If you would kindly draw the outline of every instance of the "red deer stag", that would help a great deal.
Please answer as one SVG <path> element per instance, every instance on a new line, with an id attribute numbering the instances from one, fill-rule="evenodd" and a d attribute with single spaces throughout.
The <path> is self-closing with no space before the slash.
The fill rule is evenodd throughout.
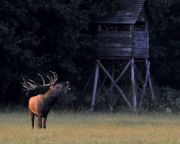
<path id="1" fill-rule="evenodd" d="M 57 83 L 58 77 L 57 73 L 53 72 L 49 72 L 53 75 L 52 76 L 48 75 L 47 78 L 49 79 L 49 83 L 47 85 L 42 75 L 38 74 L 42 80 L 43 82 L 43 84 L 42 85 L 38 84 L 34 81 L 30 79 L 27 82 L 24 78 L 22 84 L 26 91 L 28 92 L 43 87 L 48 87 L 48 89 L 45 93 L 36 95 L 37 96 L 32 96 L 29 100 L 29 105 L 28 105 L 30 113 L 32 124 L 32 128 L 34 128 L 34 117 L 37 116 L 38 118 L 38 123 L 37 121 L 38 128 L 42 128 L 42 121 L 43 123 L 43 128 L 46 128 L 46 124 L 47 116 L 52 107 L 58 100 L 61 97 L 69 90 L 70 90 L 68 81 L 66 82 Z"/>

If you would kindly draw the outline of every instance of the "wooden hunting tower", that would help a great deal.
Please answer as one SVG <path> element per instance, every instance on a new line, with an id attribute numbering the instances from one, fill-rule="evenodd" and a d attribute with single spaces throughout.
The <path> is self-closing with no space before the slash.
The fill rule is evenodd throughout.
<path id="1" fill-rule="evenodd" d="M 120 0 L 116 2 L 116 10 L 94 21 L 94 24 L 96 28 L 96 32 L 98 43 L 96 49 L 96 64 L 94 78 L 92 98 L 91 105 L 92 112 L 96 103 L 96 98 L 102 90 L 102 87 L 105 85 L 106 77 L 111 81 L 110 87 L 104 92 L 103 96 L 115 89 L 118 93 L 125 101 L 130 108 L 134 111 L 138 111 L 141 107 L 146 90 L 148 84 L 153 101 L 155 99 L 154 96 L 150 76 L 149 47 L 149 39 L 148 24 L 146 12 L 146 0 Z M 122 77 L 129 71 L 130 88 L 131 92 L 131 96 L 127 96 L 123 90 L 120 85 Z M 140 87 L 137 81 L 139 73 L 136 69 L 136 64 L 144 62 L 139 66 L 141 67 L 145 66 L 144 74 L 141 79 L 142 83 Z M 104 80 L 100 79 L 101 72 L 105 74 Z M 118 70 L 120 64 L 125 63 L 124 67 Z M 109 103 L 109 107 L 111 108 L 114 106 Z M 116 72 L 120 73 L 117 76 Z"/>
<path id="2" fill-rule="evenodd" d="M 148 24 L 145 11 L 145 0 L 121 0 L 118 2 L 116 2 L 117 10 L 95 21 L 95 22 L 97 26 L 97 35 L 98 41 L 97 54 L 97 58 L 102 59 L 118 59 L 137 58 L 148 59 L 149 57 L 149 41 Z"/>

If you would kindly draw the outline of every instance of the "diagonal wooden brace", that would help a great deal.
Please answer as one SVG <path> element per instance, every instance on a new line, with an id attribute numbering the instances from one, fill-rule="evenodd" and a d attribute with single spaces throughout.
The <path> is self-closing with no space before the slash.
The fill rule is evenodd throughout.
<path id="1" fill-rule="evenodd" d="M 103 96 L 104 96 L 116 85 L 114 84 L 118 84 L 117 83 L 121 78 L 127 70 L 129 67 L 131 63 L 131 60 L 130 60 L 125 67 L 118 77 L 114 82 L 115 83 L 112 83 L 111 87 L 105 92 Z"/>
<path id="2" fill-rule="evenodd" d="M 141 108 L 144 97 L 147 85 L 149 81 L 150 75 L 150 70 L 149 72 L 150 66 L 150 62 L 147 62 L 146 64 L 147 68 L 146 66 L 146 72 L 145 81 L 143 85 L 143 88 L 140 101 L 139 106 L 139 111 Z"/>
<path id="3" fill-rule="evenodd" d="M 126 97 L 121 88 L 117 85 L 116 81 L 114 81 L 114 79 L 112 77 L 101 63 L 100 60 L 97 60 L 97 63 L 102 69 L 112 82 L 115 87 L 116 87 L 118 91 L 122 96 L 125 101 L 132 110 L 133 110 L 133 108 L 131 104 Z"/>

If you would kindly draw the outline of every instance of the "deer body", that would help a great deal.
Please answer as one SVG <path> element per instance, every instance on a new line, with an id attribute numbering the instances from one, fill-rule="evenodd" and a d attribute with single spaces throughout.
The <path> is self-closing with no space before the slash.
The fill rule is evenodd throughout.
<path id="1" fill-rule="evenodd" d="M 58 97 L 53 96 L 53 91 L 51 90 L 47 90 L 49 91 L 44 94 L 40 94 L 36 96 L 32 96 L 29 100 L 29 104 L 28 106 L 30 111 L 37 115 L 41 114 L 42 116 L 47 115 L 50 110 L 55 103 L 58 99 Z"/>
<path id="2" fill-rule="evenodd" d="M 53 78 L 49 78 L 51 81 L 50 85 L 49 83 L 49 87 L 48 91 L 43 94 L 39 94 L 35 96 L 32 96 L 29 100 L 28 108 L 29 108 L 31 119 L 32 124 L 32 128 L 34 128 L 34 117 L 37 116 L 38 118 L 38 124 L 37 122 L 38 128 L 46 128 L 46 124 L 47 116 L 49 112 L 53 106 L 58 100 L 60 98 L 69 90 L 69 82 L 59 83 L 55 83 L 57 80 L 57 78 L 51 79 Z M 27 82 L 23 84 L 25 88 L 32 84 L 33 83 Z M 34 80 L 33 82 L 35 83 Z M 30 81 L 32 81 L 31 79 Z M 43 80 L 44 82 L 44 79 Z"/>

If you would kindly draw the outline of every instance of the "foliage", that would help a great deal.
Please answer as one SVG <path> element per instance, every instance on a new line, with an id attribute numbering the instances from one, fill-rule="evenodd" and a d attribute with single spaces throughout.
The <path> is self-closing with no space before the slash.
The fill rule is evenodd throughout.
<path id="1" fill-rule="evenodd" d="M 159 89 L 159 109 L 160 111 L 164 110 L 162 111 L 166 110 L 166 112 L 178 112 L 180 109 L 180 91 L 178 91 L 174 89 L 167 87 L 163 87 Z"/>
<path id="2" fill-rule="evenodd" d="M 150 17 L 150 42 L 151 48 L 150 46 L 151 53 L 150 53 L 152 65 L 152 70 L 154 77 L 158 82 L 159 86 L 169 86 L 178 89 L 180 88 L 180 74 L 179 76 L 180 70 L 179 60 L 180 58 L 180 40 L 178 36 L 180 32 L 180 17 L 179 13 L 180 3 L 178 0 L 169 0 L 165 1 L 161 0 L 152 0 L 149 6 Z"/>
<path id="3" fill-rule="evenodd" d="M 89 33 L 88 29 L 91 18 L 106 12 L 106 8 L 108 0 L 106 0 L 99 2 L 93 1 L 71 0 L 67 1 L 63 0 L 54 0 L 50 1 L 36 0 L 20 0 L 16 2 L 12 0 L 2 0 L 0 6 L 0 43 L 1 47 L 0 60 L 1 65 L 0 74 L 1 83 L 0 98 L 4 102 L 8 101 L 17 102 L 21 91 L 20 84 L 22 77 L 31 77 L 37 73 L 46 73 L 50 70 L 57 71 L 60 76 L 61 81 L 66 80 L 71 80 L 76 86 L 82 79 L 84 70 L 88 71 L 91 65 L 87 65 L 93 57 L 93 51 L 94 39 Z"/>

